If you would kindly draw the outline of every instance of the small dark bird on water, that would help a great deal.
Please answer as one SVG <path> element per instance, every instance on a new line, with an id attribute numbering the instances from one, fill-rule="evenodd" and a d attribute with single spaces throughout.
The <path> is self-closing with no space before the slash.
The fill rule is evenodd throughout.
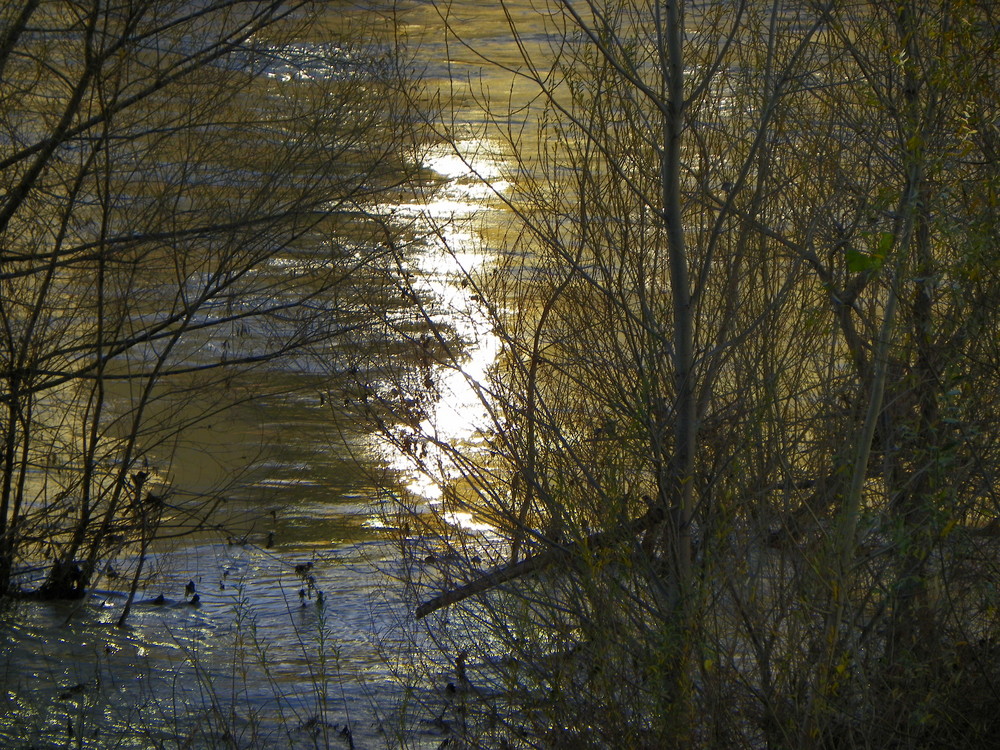
<path id="1" fill-rule="evenodd" d="M 297 575 L 304 578 L 313 568 L 313 562 L 307 562 L 305 563 L 301 563 L 296 565 L 294 569 Z"/>
<path id="2" fill-rule="evenodd" d="M 193 580 L 189 580 L 185 587 L 185 597 L 191 597 L 196 593 L 196 586 Z"/>
<path id="3" fill-rule="evenodd" d="M 63 691 L 59 696 L 59 700 L 68 700 L 86 691 L 87 685 L 84 683 L 79 683 Z"/>

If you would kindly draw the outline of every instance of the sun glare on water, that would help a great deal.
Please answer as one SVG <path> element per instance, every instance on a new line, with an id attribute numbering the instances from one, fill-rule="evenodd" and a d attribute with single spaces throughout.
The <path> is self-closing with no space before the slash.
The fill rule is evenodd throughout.
<path id="1" fill-rule="evenodd" d="M 383 447 L 391 466 L 403 474 L 407 490 L 430 505 L 440 504 L 444 488 L 461 475 L 448 449 L 460 448 L 464 456 L 474 455 L 490 427 L 485 384 L 500 351 L 500 342 L 493 330 L 486 301 L 476 292 L 475 276 L 493 260 L 493 254 L 480 237 L 479 225 L 489 212 L 497 210 L 496 197 L 509 187 L 501 177 L 501 153 L 487 142 L 469 140 L 458 143 L 456 150 L 433 150 L 423 164 L 446 179 L 425 202 L 393 206 L 393 213 L 417 223 L 427 232 L 424 249 L 409 260 L 413 288 L 436 323 L 453 332 L 464 347 L 456 359 L 435 362 L 432 367 L 433 396 L 425 407 L 426 417 L 407 434 L 420 443 L 419 459 L 391 444 Z M 492 528 L 465 512 L 442 514 L 445 522 L 472 532 L 485 532 Z"/>

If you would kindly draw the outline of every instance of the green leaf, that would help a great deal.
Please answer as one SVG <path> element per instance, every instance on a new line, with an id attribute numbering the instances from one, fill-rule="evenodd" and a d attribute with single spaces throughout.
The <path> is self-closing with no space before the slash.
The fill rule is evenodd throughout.
<path id="1" fill-rule="evenodd" d="M 895 240 L 895 235 L 891 232 L 882 232 L 879 238 L 878 246 L 875 251 L 874 255 L 879 258 L 880 264 L 883 262 L 891 250 Z"/>
<path id="2" fill-rule="evenodd" d="M 859 273 L 879 270 L 883 266 L 888 255 L 891 250 L 895 240 L 895 235 L 891 232 L 882 232 L 877 234 L 871 233 L 864 234 L 865 244 L 871 247 L 870 253 L 853 247 L 848 247 L 845 253 L 846 262 L 849 270 L 854 273 Z"/>
<path id="3" fill-rule="evenodd" d="M 848 270 L 854 273 L 860 273 L 877 269 L 881 264 L 881 260 L 850 246 L 846 251 L 845 256 Z"/>

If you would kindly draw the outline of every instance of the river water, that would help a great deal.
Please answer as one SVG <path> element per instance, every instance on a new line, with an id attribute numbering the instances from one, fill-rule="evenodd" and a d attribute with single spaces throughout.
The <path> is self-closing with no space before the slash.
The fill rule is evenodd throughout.
<path id="1" fill-rule="evenodd" d="M 175 483 L 209 486 L 236 468 L 243 472 L 220 513 L 218 530 L 163 546 L 146 562 L 144 584 L 125 630 L 114 626 L 123 606 L 126 583 L 110 574 L 84 602 L 20 603 L 0 619 L 0 662 L 4 689 L 0 697 L 0 745 L 11 747 L 437 747 L 447 735 L 433 716 L 440 714 L 443 684 L 410 684 L 405 666 L 414 647 L 413 608 L 396 580 L 410 563 L 391 520 L 392 484 L 428 509 L 438 500 L 437 478 L 417 470 L 392 441 L 384 440 L 319 368 L 276 371 L 288 395 L 272 396 L 200 428 L 174 464 L 184 468 Z M 501 149 L 478 135 L 483 115 L 460 90 L 450 124 L 466 135 L 453 147 L 431 148 L 422 165 L 437 177 L 419 199 L 370 208 L 409 230 L 411 241 L 401 256 L 400 277 L 421 308 L 400 346 L 414 343 L 437 323 L 459 344 L 461 368 L 430 364 L 435 396 L 425 404 L 420 430 L 445 443 L 465 442 L 473 452 L 485 417 L 477 385 L 499 352 L 480 301 L 467 284 L 468 276 L 489 267 L 495 255 L 479 229 L 500 213 L 493 191 L 503 191 Z M 403 17 L 428 87 L 444 84 L 452 71 L 477 76 L 481 64 L 465 49 L 448 56 L 442 44 L 442 21 L 431 7 L 416 2 Z M 452 3 L 452 19 L 492 54 L 509 46 L 506 25 L 497 7 L 470 2 Z M 377 394 L 398 387 L 376 367 L 360 371 L 360 387 Z M 448 522 L 489 538 L 490 528 L 466 515 L 455 515 Z M 443 460 L 423 462 L 446 474 L 457 470 Z M 189 605 L 189 580 L 201 601 Z"/>

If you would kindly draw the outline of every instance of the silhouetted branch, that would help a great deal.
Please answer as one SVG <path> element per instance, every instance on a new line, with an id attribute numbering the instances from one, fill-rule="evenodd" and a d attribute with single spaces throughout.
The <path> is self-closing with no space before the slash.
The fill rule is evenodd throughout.
<path id="1" fill-rule="evenodd" d="M 509 581 L 546 568 L 557 563 L 571 560 L 586 550 L 595 550 L 611 546 L 628 538 L 653 528 L 668 516 L 662 507 L 655 507 L 641 517 L 626 522 L 610 530 L 593 533 L 583 540 L 545 550 L 514 564 L 497 567 L 465 585 L 442 593 L 418 606 L 415 615 L 419 619 L 437 610 L 497 587 Z"/>

